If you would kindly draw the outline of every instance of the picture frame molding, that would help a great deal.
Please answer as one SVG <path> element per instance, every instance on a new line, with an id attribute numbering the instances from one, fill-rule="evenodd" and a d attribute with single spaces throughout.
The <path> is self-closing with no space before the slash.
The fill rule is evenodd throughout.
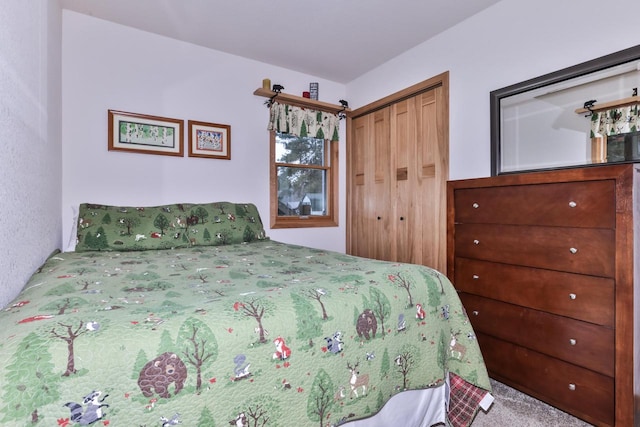
<path id="1" fill-rule="evenodd" d="M 145 154 L 151 154 L 180 157 L 184 157 L 184 120 L 151 115 L 127 112 L 108 109 L 108 151 L 118 151 Z M 120 127 L 123 122 L 130 123 L 133 125 L 138 125 L 164 128 L 172 130 L 174 145 L 165 147 L 163 142 L 158 143 L 156 139 L 160 138 L 164 139 L 168 136 L 155 135 L 145 144 L 144 140 L 151 138 L 144 135 L 144 128 L 142 136 L 132 138 L 139 138 L 140 142 L 122 141 Z"/>
<path id="2" fill-rule="evenodd" d="M 231 126 L 229 125 L 193 120 L 188 120 L 188 157 L 194 157 L 227 160 L 231 160 Z M 213 148 L 204 148 L 198 146 L 198 132 L 211 132 L 221 134 L 220 150 Z"/>

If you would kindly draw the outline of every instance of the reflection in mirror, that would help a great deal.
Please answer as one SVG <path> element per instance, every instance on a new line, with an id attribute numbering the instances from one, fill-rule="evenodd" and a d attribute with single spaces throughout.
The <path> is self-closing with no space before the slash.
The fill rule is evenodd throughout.
<path id="1" fill-rule="evenodd" d="M 638 144 L 637 129 L 638 108 L 640 101 L 636 90 L 640 85 L 640 45 L 608 56 L 502 89 L 491 92 L 492 175 L 515 172 L 619 162 L 640 161 L 638 146 L 633 149 L 633 144 Z"/>

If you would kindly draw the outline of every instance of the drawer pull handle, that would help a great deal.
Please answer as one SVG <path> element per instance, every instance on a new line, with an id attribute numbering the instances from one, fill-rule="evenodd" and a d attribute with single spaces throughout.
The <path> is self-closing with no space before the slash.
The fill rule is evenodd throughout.
<path id="1" fill-rule="evenodd" d="M 478 280 L 479 278 L 479 276 L 475 274 L 472 276 L 473 280 Z"/>
<path id="2" fill-rule="evenodd" d="M 570 345 L 575 346 L 577 343 L 576 339 L 569 339 L 569 341 Z"/>
<path id="3" fill-rule="evenodd" d="M 576 389 L 576 385 L 572 383 L 570 383 L 568 387 L 570 389 L 568 390 L 575 391 Z"/>
<path id="4" fill-rule="evenodd" d="M 478 209 L 479 208 L 479 204 L 477 203 L 473 203 L 472 206 L 474 209 Z"/>
<path id="5" fill-rule="evenodd" d="M 573 254 L 576 254 L 578 251 L 578 249 L 573 247 L 568 250 Z"/>
<path id="6" fill-rule="evenodd" d="M 472 313 L 474 316 L 478 316 L 479 315 L 479 311 L 474 310 Z"/>
<path id="7" fill-rule="evenodd" d="M 578 296 L 574 293 L 570 293 L 569 296 L 569 297 L 571 300 L 575 300 L 577 297 Z"/>
<path id="8" fill-rule="evenodd" d="M 474 239 L 473 242 L 475 245 L 479 245 L 480 241 L 476 239 Z"/>
<path id="9" fill-rule="evenodd" d="M 574 201 L 570 201 L 569 203 L 569 207 L 571 208 L 575 208 L 577 205 L 578 204 Z"/>

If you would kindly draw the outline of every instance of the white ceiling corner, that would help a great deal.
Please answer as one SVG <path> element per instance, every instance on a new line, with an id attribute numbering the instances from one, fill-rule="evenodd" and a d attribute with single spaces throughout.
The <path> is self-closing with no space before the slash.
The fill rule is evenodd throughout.
<path id="1" fill-rule="evenodd" d="M 105 20 L 232 54 L 297 71 L 345 84 L 496 3 L 501 0 L 477 0 L 466 2 L 445 0 L 325 0 L 318 2 L 299 0 L 66 0 L 60 0 L 63 8 Z"/>

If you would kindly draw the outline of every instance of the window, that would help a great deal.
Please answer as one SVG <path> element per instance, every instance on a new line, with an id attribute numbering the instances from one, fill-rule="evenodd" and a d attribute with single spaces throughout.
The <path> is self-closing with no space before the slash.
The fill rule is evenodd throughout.
<path id="1" fill-rule="evenodd" d="M 270 174 L 271 200 L 271 228 L 277 228 L 337 226 L 338 162 L 338 142 L 319 138 L 302 137 L 271 131 L 271 170 Z"/>

